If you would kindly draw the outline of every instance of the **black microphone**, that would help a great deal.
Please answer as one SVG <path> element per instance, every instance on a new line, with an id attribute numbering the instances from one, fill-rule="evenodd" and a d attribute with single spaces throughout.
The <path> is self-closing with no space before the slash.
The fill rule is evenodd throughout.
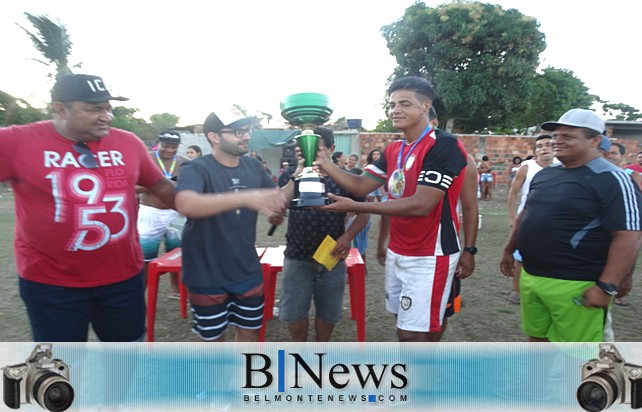
<path id="1" fill-rule="evenodd" d="M 267 234 L 268 236 L 272 236 L 274 233 L 277 227 L 277 225 L 272 225 Z"/>

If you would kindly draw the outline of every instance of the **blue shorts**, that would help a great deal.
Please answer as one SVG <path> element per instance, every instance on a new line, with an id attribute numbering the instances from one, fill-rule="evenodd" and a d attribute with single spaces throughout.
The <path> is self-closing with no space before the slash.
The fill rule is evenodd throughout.
<path id="1" fill-rule="evenodd" d="M 90 323 L 99 340 L 106 342 L 125 342 L 143 340 L 145 332 L 145 294 L 144 277 L 142 272 L 129 279 L 110 285 L 82 288 L 64 287 L 39 283 L 19 278 L 20 295 L 25 303 L 31 325 L 34 341 L 39 342 L 85 342 L 88 338 L 88 331 Z"/>
<path id="2" fill-rule="evenodd" d="M 480 178 L 480 182 L 488 182 L 492 183 L 493 181 L 493 177 L 492 173 L 481 173 Z"/>
<path id="3" fill-rule="evenodd" d="M 341 320 L 343 307 L 343 298 L 346 280 L 346 266 L 344 261 L 340 260 L 332 270 L 328 271 L 319 263 L 285 258 L 283 267 L 282 278 L 280 313 L 280 318 L 283 322 L 290 323 L 308 318 L 312 298 L 314 297 L 316 316 L 328 323 L 335 324 Z"/>
<path id="4" fill-rule="evenodd" d="M 263 287 L 262 275 L 225 288 L 207 289 L 189 288 L 189 297 L 193 313 L 193 322 L 192 331 L 205 341 L 216 340 L 223 335 L 228 325 L 232 325 L 246 329 L 258 329 L 262 326 L 264 302 Z"/>

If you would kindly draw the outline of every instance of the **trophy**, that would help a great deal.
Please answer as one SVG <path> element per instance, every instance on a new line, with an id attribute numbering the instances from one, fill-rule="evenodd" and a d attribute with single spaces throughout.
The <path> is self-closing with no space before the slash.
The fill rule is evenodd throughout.
<path id="1" fill-rule="evenodd" d="M 318 149 L 320 136 L 313 133 L 313 128 L 326 122 L 332 113 L 327 96 L 319 93 L 300 93 L 287 96 L 281 104 L 281 114 L 291 125 L 302 128 L 301 134 L 296 137 L 297 144 L 305 161 L 305 167 L 301 175 L 295 179 L 295 196 L 290 207 L 299 208 L 327 205 L 331 202 L 326 195 L 325 180 L 320 174 L 313 170 L 312 166 Z"/>

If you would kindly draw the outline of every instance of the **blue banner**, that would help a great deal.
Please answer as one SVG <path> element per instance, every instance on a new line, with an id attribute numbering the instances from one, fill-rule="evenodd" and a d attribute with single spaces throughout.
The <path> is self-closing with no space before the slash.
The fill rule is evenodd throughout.
<path id="1" fill-rule="evenodd" d="M 599 358 L 603 346 L 598 344 L 460 343 L 420 344 L 379 343 L 353 344 L 340 343 L 318 344 L 267 343 L 263 344 L 151 343 L 123 344 L 87 343 L 81 344 L 55 343 L 51 347 L 52 356 L 68 367 L 68 378 L 75 395 L 69 411 L 149 411 L 169 410 L 194 411 L 306 410 L 323 411 L 443 411 L 494 410 L 581 411 L 576 394 L 586 369 L 605 368 L 606 359 L 594 364 L 590 362 Z M 60 365 L 47 359 L 29 362 L 36 343 L 0 343 L 0 359 L 5 375 L 4 384 L 14 389 L 30 391 L 28 387 L 21 388 L 11 374 L 23 373 L 26 387 L 31 383 L 27 376 Z M 642 344 L 618 343 L 619 354 L 631 364 L 642 362 Z M 39 405 L 21 404 L 24 411 L 43 410 Z M 630 405 L 621 405 L 618 398 L 611 409 L 630 409 Z M 22 364 L 31 365 L 31 370 L 19 369 Z"/>

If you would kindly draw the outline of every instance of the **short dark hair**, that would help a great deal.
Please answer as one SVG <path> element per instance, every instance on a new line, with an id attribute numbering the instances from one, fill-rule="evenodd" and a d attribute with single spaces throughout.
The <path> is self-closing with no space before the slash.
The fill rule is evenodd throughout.
<path id="1" fill-rule="evenodd" d="M 320 136 L 323 141 L 326 148 L 329 148 L 334 145 L 334 134 L 332 129 L 325 127 L 321 126 L 317 126 L 319 127 L 314 128 L 313 133 Z"/>
<path id="2" fill-rule="evenodd" d="M 357 160 L 359 159 L 358 155 L 354 154 L 352 154 L 348 157 L 351 158 L 355 158 Z"/>
<path id="3" fill-rule="evenodd" d="M 425 79 L 421 77 L 417 76 L 408 76 L 406 77 L 402 77 L 397 79 L 392 82 L 388 89 L 388 95 L 389 95 L 398 90 L 411 90 L 429 100 L 432 101 L 434 100 L 434 91 L 430 83 Z"/>
<path id="4" fill-rule="evenodd" d="M 187 149 L 191 149 L 195 151 L 195 152 L 199 154 L 199 156 L 202 155 L 202 149 L 197 145 L 191 145 L 187 147 Z"/>
<path id="5" fill-rule="evenodd" d="M 536 144 L 539 140 L 548 139 L 553 139 L 553 136 L 549 134 L 541 134 L 536 137 L 535 142 L 533 145 L 533 150 L 537 149 L 536 148 Z"/>
<path id="6" fill-rule="evenodd" d="M 343 152 L 339 151 L 337 151 L 332 154 L 332 159 L 333 163 L 337 163 L 339 158 L 343 155 Z"/>
<path id="7" fill-rule="evenodd" d="M 622 144 L 615 142 L 611 142 L 611 146 L 615 146 L 617 147 L 619 152 L 620 152 L 620 155 L 624 155 L 626 152 L 626 148 Z"/>

